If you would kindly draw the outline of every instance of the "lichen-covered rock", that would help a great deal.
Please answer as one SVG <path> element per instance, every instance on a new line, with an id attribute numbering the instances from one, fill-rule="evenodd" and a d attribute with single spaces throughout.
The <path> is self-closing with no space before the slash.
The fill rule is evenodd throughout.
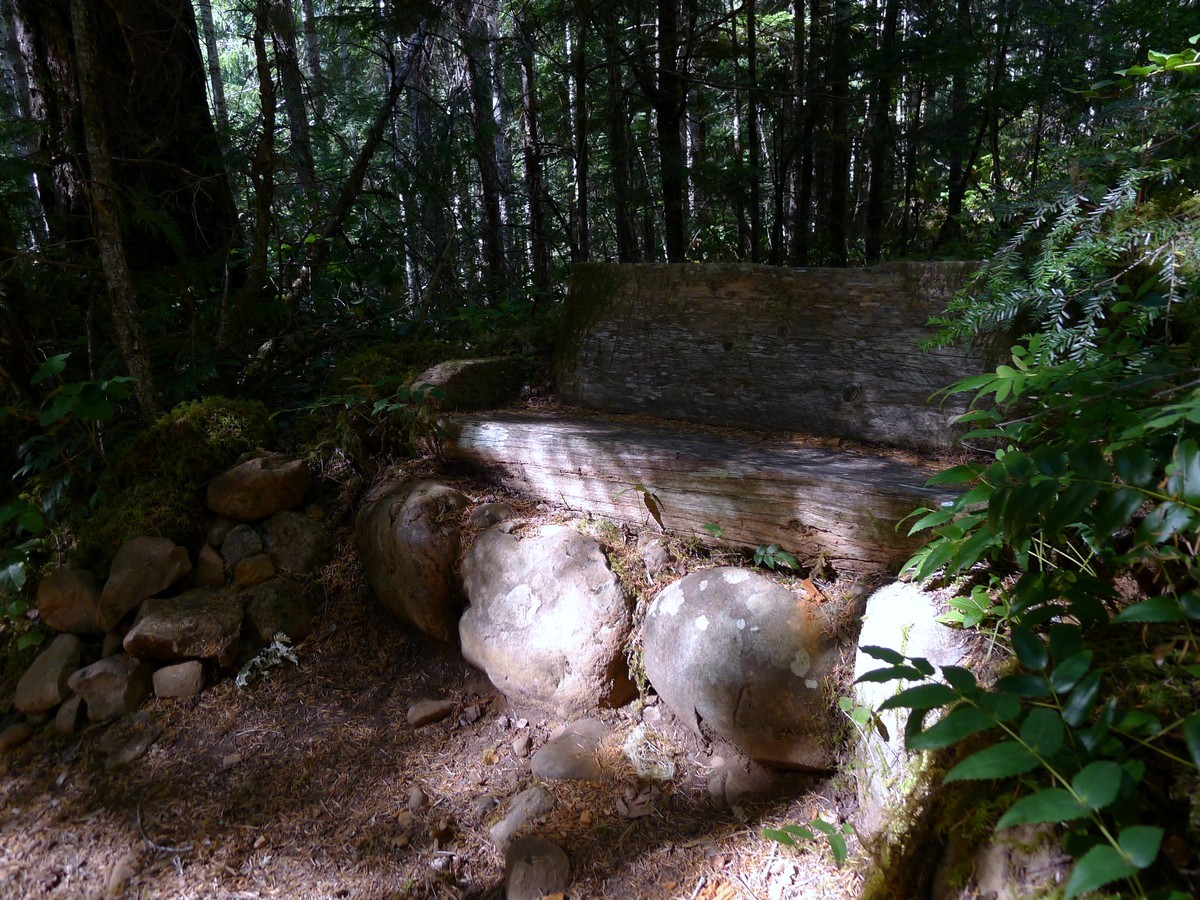
<path id="1" fill-rule="evenodd" d="M 140 658 L 156 660 L 176 660 L 194 658 L 222 658 L 238 639 L 243 616 L 242 603 L 232 592 L 219 592 L 203 589 L 193 589 L 173 598 L 146 600 L 136 621 L 124 638 L 125 651 Z"/>
<path id="2" fill-rule="evenodd" d="M 718 568 L 694 573 L 660 591 L 648 610 L 643 632 L 643 663 L 648 680 L 671 711 L 698 735 L 720 735 L 757 762 L 778 767 L 823 770 L 833 765 L 834 726 L 828 711 L 830 685 L 826 683 L 836 661 L 836 646 L 828 639 L 819 610 L 764 575 L 742 568 Z"/>
<path id="3" fill-rule="evenodd" d="M 69 566 L 64 566 L 57 569 L 41 581 L 38 587 L 37 603 L 40 619 L 55 631 L 79 634 L 99 633 L 100 590 L 92 573 Z"/>
<path id="4" fill-rule="evenodd" d="M 296 576 L 305 576 L 313 573 L 328 559 L 329 545 L 326 529 L 314 518 L 291 511 L 282 511 L 272 516 L 264 523 L 265 549 L 278 569 Z"/>
<path id="5" fill-rule="evenodd" d="M 249 522 L 264 519 L 282 510 L 298 508 L 303 502 L 311 482 L 311 475 L 305 462 L 278 454 L 270 454 L 251 459 L 230 469 L 213 480 L 208 487 L 207 500 L 209 508 L 219 515 L 241 522 Z"/>
<path id="6" fill-rule="evenodd" d="M 558 526 L 547 526 L 538 535 L 521 540 L 494 527 L 482 533 L 462 563 L 463 578 L 470 605 L 458 623 L 464 658 L 485 672 L 494 685 L 515 703 L 531 705 L 565 717 L 584 716 L 599 707 L 620 705 L 636 693 L 626 669 L 625 646 L 631 627 L 627 600 L 597 541 L 575 530 Z"/>
<path id="7" fill-rule="evenodd" d="M 149 692 L 152 667 L 149 663 L 125 653 L 121 653 L 101 660 L 75 672 L 68 681 L 68 686 L 86 702 L 89 721 L 93 722 L 104 721 L 122 716 L 134 711 Z"/>
<path id="8" fill-rule="evenodd" d="M 221 556 L 227 566 L 234 567 L 244 559 L 262 553 L 263 549 L 262 537 L 252 525 L 240 524 L 230 530 L 221 545 Z"/>
<path id="9" fill-rule="evenodd" d="M 101 593 L 97 627 L 99 631 L 110 631 L 124 616 L 148 598 L 163 592 L 191 572 L 192 566 L 186 549 L 165 538 L 143 536 L 131 539 L 121 547 L 112 563 L 109 576 Z"/>
<path id="10" fill-rule="evenodd" d="M 245 593 L 245 616 L 243 624 L 243 637 L 256 648 L 269 644 L 277 633 L 284 633 L 294 645 L 306 638 L 312 631 L 312 609 L 300 583 L 284 578 L 275 578 L 250 588 Z"/>
<path id="11" fill-rule="evenodd" d="M 79 667 L 82 646 L 78 637 L 73 634 L 60 634 L 36 658 L 18 682 L 13 703 L 16 710 L 28 714 L 45 713 L 55 708 L 69 697 L 68 679 Z"/>
<path id="12" fill-rule="evenodd" d="M 455 567 L 461 544 L 459 513 L 468 503 L 466 496 L 452 488 L 429 480 L 392 486 L 365 501 L 356 520 L 356 541 L 368 580 L 376 597 L 383 606 L 398 617 L 415 624 L 423 633 L 451 644 L 457 637 L 457 622 L 462 606 L 462 594 Z"/>

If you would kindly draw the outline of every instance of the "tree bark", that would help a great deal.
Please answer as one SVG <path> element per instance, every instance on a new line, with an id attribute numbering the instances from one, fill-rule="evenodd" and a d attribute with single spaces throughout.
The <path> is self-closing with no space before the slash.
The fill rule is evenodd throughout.
<path id="1" fill-rule="evenodd" d="M 868 134 L 869 182 L 864 231 L 866 261 L 870 263 L 878 260 L 882 253 L 885 202 L 887 189 L 891 182 L 892 173 L 887 163 L 887 156 L 890 148 L 892 87 L 895 39 L 899 16 L 900 0 L 886 0 L 882 29 L 875 61 L 877 68 L 872 100 L 871 122 Z"/>
<path id="2" fill-rule="evenodd" d="M 625 263 L 638 261 L 637 239 L 633 214 L 631 193 L 633 152 L 630 146 L 627 94 L 623 78 L 621 62 L 623 48 L 619 34 L 619 18 L 614 8 L 604 21 L 604 37 L 607 59 L 606 69 L 609 103 L 608 135 L 613 184 L 613 201 L 618 261 Z"/>
<path id="3" fill-rule="evenodd" d="M 304 52 L 308 78 L 312 88 L 311 93 L 313 101 L 319 115 L 323 116 L 325 112 L 326 91 L 324 90 L 323 77 L 320 55 L 320 42 L 316 22 L 316 14 L 313 0 L 302 0 L 301 7 L 304 42 Z"/>
<path id="4" fill-rule="evenodd" d="M 836 266 L 845 266 L 847 262 L 846 224 L 848 215 L 848 197 L 851 161 L 851 136 L 849 132 L 850 106 L 849 86 L 850 64 L 851 9 L 848 0 L 833 0 L 833 34 L 828 62 L 831 105 L 831 132 L 829 142 L 827 181 L 829 186 L 828 231 L 828 247 L 831 263 Z"/>
<path id="5" fill-rule="evenodd" d="M 536 300 L 548 294 L 550 287 L 550 250 L 545 220 L 544 203 L 545 187 L 543 173 L 536 72 L 533 50 L 533 37 L 527 30 L 521 35 L 520 54 L 524 132 L 524 158 L 529 217 L 529 239 L 531 282 Z"/>
<path id="6" fill-rule="evenodd" d="M 140 316 L 132 278 L 126 258 L 121 225 L 118 216 L 119 204 L 106 126 L 98 86 L 97 47 L 87 6 L 84 0 L 71 0 L 70 11 L 83 131 L 90 177 L 88 190 L 95 240 L 105 279 L 118 347 L 133 382 L 133 390 L 145 419 L 149 421 L 158 417 L 161 413 L 147 349 L 141 330 Z"/>
<path id="7" fill-rule="evenodd" d="M 270 0 L 270 17 L 276 64 L 289 127 L 290 147 L 297 182 L 303 195 L 311 202 L 315 199 L 316 182 L 314 158 L 309 127 L 308 110 L 303 87 L 303 76 L 300 65 L 294 11 L 291 0 Z"/>
<path id="8" fill-rule="evenodd" d="M 745 10 L 747 21 L 746 50 L 747 54 L 747 112 L 748 168 L 749 186 L 748 197 L 750 221 L 750 260 L 756 263 L 761 261 L 762 233 L 762 212 L 760 196 L 761 187 L 759 121 L 757 53 L 757 12 L 755 0 L 745 0 Z"/>
<path id="9" fill-rule="evenodd" d="M 587 88 L 588 71 L 586 45 L 589 29 L 589 3 L 585 0 L 575 0 L 575 29 L 571 58 L 574 95 L 572 99 L 574 148 L 577 189 L 574 216 L 576 235 L 577 261 L 586 261 L 590 258 L 589 189 L 590 162 L 589 155 L 589 114 Z"/>
<path id="10" fill-rule="evenodd" d="M 200 17 L 201 27 L 206 53 L 206 60 L 209 84 L 212 91 L 213 107 L 219 129 L 222 135 L 229 135 L 230 127 L 224 81 L 220 65 L 220 59 L 211 4 L 211 0 L 197 0 Z"/>

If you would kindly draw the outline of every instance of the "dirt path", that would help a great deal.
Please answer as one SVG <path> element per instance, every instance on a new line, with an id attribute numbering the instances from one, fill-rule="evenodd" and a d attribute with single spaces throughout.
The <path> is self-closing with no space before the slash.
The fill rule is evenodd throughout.
<path id="1" fill-rule="evenodd" d="M 189 701 L 149 700 L 139 715 L 162 732 L 147 754 L 125 767 L 107 772 L 98 742 L 110 725 L 91 726 L 75 737 L 60 737 L 50 728 L 0 759 L 0 893 L 5 897 L 503 897 L 503 860 L 487 833 L 513 794 L 540 781 L 511 745 L 525 733 L 536 750 L 560 723 L 524 718 L 455 652 L 410 631 L 373 605 L 351 553 L 323 580 L 329 593 L 316 632 L 298 647 L 299 665 L 272 669 L 263 680 L 239 692 L 228 677 Z M 637 703 L 602 716 L 612 733 L 603 759 L 605 782 L 544 782 L 556 804 L 536 831 L 565 848 L 572 864 L 571 898 L 685 898 L 692 899 L 856 897 L 858 878 L 851 866 L 839 871 L 821 848 L 794 851 L 759 837 L 759 827 L 854 813 L 842 781 L 793 779 L 772 785 L 771 800 L 722 811 L 708 798 L 707 779 L 712 753 L 656 710 L 652 716 Z M 616 801 L 638 783 L 619 746 L 645 714 L 657 750 L 678 762 L 678 771 L 640 818 L 624 817 Z M 414 730 L 405 719 L 410 704 L 426 698 L 451 698 L 457 707 L 449 719 Z"/>

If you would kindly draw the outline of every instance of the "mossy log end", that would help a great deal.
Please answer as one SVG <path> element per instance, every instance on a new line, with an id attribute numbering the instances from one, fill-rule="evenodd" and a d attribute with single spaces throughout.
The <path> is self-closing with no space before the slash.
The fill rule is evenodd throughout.
<path id="1" fill-rule="evenodd" d="M 746 548 L 775 543 L 809 565 L 822 558 L 841 574 L 854 575 L 893 570 L 921 543 L 894 526 L 917 506 L 934 506 L 949 495 L 923 486 L 931 471 L 891 458 L 861 452 L 765 441 L 762 435 L 731 436 L 701 429 L 539 413 L 495 413 L 455 416 L 444 448 L 447 461 L 469 467 L 514 490 L 574 509 L 638 525 L 659 523 L 670 532 L 710 537 L 702 527 L 709 522 L 721 526 L 723 541 Z"/>

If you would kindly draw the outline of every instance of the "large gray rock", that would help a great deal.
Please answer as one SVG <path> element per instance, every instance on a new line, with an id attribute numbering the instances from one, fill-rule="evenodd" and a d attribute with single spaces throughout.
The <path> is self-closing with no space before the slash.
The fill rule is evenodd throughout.
<path id="1" fill-rule="evenodd" d="M 316 519 L 291 511 L 283 511 L 274 515 L 264 523 L 265 549 L 278 569 L 297 576 L 313 574 L 327 559 L 329 554 L 329 543 L 325 528 Z"/>
<path id="2" fill-rule="evenodd" d="M 217 514 L 239 522 L 248 522 L 264 519 L 282 510 L 296 508 L 302 504 L 311 482 L 311 476 L 306 462 L 277 454 L 271 454 L 251 459 L 228 470 L 210 483 L 207 493 L 208 506 Z"/>
<path id="3" fill-rule="evenodd" d="M 149 692 L 152 668 L 148 662 L 123 653 L 103 659 L 72 674 L 67 685 L 80 696 L 86 704 L 89 720 L 95 722 L 117 718 L 134 711 Z"/>
<path id="4" fill-rule="evenodd" d="M 454 489 L 429 480 L 389 486 L 365 501 L 356 521 L 356 540 L 368 580 L 379 602 L 396 616 L 412 623 L 424 633 L 451 644 L 457 636 L 457 622 L 462 606 L 462 594 L 455 568 L 461 545 L 459 513 L 469 502 L 465 495 Z"/>
<path id="5" fill-rule="evenodd" d="M 441 391 L 440 407 L 448 411 L 461 411 L 499 407 L 515 402 L 520 398 L 523 385 L 523 366 L 520 360 L 510 357 L 485 358 L 442 362 L 425 371 L 410 383 L 410 388 L 430 387 Z"/>
<path id="6" fill-rule="evenodd" d="M 162 667 L 154 672 L 152 679 L 155 696 L 161 699 L 189 697 L 199 693 L 203 689 L 204 683 L 203 664 L 197 660 L 189 660 Z"/>
<path id="7" fill-rule="evenodd" d="M 828 709 L 831 685 L 827 683 L 837 658 L 836 647 L 828 639 L 819 609 L 764 575 L 742 568 L 717 568 L 694 573 L 660 591 L 649 608 L 643 631 L 643 661 L 648 680 L 671 711 L 696 733 L 706 737 L 722 736 L 756 762 L 778 767 L 822 770 L 834 763 L 834 730 Z"/>
<path id="8" fill-rule="evenodd" d="M 243 635 L 248 642 L 259 647 L 269 644 L 277 633 L 284 633 L 294 645 L 305 639 L 312 631 L 313 616 L 311 606 L 300 583 L 284 578 L 275 578 L 244 591 L 245 618 L 243 624 Z"/>
<path id="9" fill-rule="evenodd" d="M 68 679 L 79 667 L 82 645 L 78 637 L 73 634 L 60 634 L 41 652 L 18 682 L 13 703 L 14 707 L 22 713 L 33 714 L 49 712 L 70 697 Z"/>
<path id="10" fill-rule="evenodd" d="M 583 716 L 601 706 L 619 706 L 637 692 L 628 676 L 625 649 L 631 626 L 627 600 L 597 541 L 570 528 L 548 525 L 536 536 L 519 540 L 495 527 L 482 533 L 461 566 L 469 605 L 458 625 L 464 658 L 487 674 L 492 683 L 514 703 L 531 705 L 564 717 Z"/>
<path id="11" fill-rule="evenodd" d="M 243 616 L 242 604 L 233 592 L 218 592 L 205 589 L 192 589 L 174 598 L 152 599 L 145 602 L 136 621 L 125 637 L 123 646 L 126 652 L 144 659 L 163 660 L 176 660 L 196 658 L 222 658 L 238 639 Z"/>
<path id="12" fill-rule="evenodd" d="M 503 818 L 490 828 L 489 835 L 499 850 L 505 851 L 518 833 L 540 817 L 544 816 L 552 810 L 555 802 L 552 794 L 542 786 L 536 785 L 517 794 L 511 801 Z"/>
<path id="13" fill-rule="evenodd" d="M 56 631 L 80 634 L 99 632 L 100 591 L 94 576 L 90 572 L 68 566 L 62 566 L 42 580 L 38 586 L 37 601 L 39 615 L 43 622 Z"/>
<path id="14" fill-rule="evenodd" d="M 221 545 L 221 556 L 227 566 L 234 567 L 243 560 L 252 556 L 261 554 L 263 550 L 263 542 L 260 534 L 253 526 L 242 524 L 236 526 L 229 531 Z"/>
<path id="15" fill-rule="evenodd" d="M 566 854 L 560 847 L 546 839 L 536 835 L 530 835 L 513 842 L 505 852 L 506 873 L 505 880 L 505 900 L 538 900 L 549 895 L 562 895 L 570 884 L 570 863 Z"/>
<path id="16" fill-rule="evenodd" d="M 880 646 L 913 657 L 923 657 L 938 667 L 958 664 L 964 655 L 963 633 L 936 621 L 943 603 L 938 594 L 925 591 L 915 584 L 894 583 L 877 590 L 867 601 L 858 647 Z M 860 810 L 857 826 L 862 834 L 872 834 L 884 827 L 887 809 L 904 809 L 905 790 L 913 784 L 913 767 L 921 764 L 919 755 L 909 756 L 903 745 L 908 710 L 898 709 L 876 713 L 887 734 L 886 738 L 873 726 L 860 727 L 850 766 L 856 781 Z M 894 681 L 885 683 L 871 682 L 856 683 L 853 688 L 855 704 L 874 711 L 888 698 L 909 685 Z M 855 656 L 854 679 L 889 665 L 859 649 Z"/>
<path id="17" fill-rule="evenodd" d="M 111 565 L 109 577 L 100 596 L 100 608 L 97 622 L 99 631 L 109 631 L 128 613 L 148 598 L 163 592 L 191 572 L 191 562 L 186 549 L 165 538 L 142 536 L 126 542 L 117 553 Z"/>

